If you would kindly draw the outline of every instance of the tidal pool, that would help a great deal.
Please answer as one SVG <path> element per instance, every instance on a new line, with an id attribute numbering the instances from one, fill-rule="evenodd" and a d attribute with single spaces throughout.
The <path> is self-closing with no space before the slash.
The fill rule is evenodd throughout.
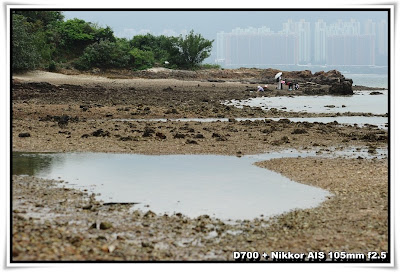
<path id="1" fill-rule="evenodd" d="M 256 217 L 277 215 L 295 209 L 302 209 L 316 207 L 330 195 L 328 191 L 295 182 L 275 172 L 255 166 L 253 163 L 262 159 L 269 159 L 283 156 L 282 154 L 264 154 L 260 157 L 254 156 L 245 156 L 241 158 L 230 156 L 206 155 L 165 155 L 157 156 L 130 154 L 90 153 L 20 153 L 14 152 L 12 161 L 13 169 L 13 174 L 25 174 L 47 179 L 61 179 L 68 182 L 67 186 L 82 189 L 98 194 L 97 198 L 105 202 L 131 202 L 140 203 L 135 206 L 143 210 L 151 210 L 157 213 L 165 213 L 172 214 L 178 212 L 190 217 L 194 217 L 205 214 L 222 219 L 252 219 Z M 293 157 L 306 154 L 289 153 L 285 155 Z"/>
<path id="2" fill-rule="evenodd" d="M 265 110 L 273 108 L 284 111 L 316 113 L 343 113 L 347 112 L 360 113 L 385 114 L 388 113 L 388 90 L 378 91 L 384 94 L 380 95 L 370 95 L 371 91 L 355 91 L 353 96 L 331 96 L 327 95 L 321 96 L 306 96 L 276 97 L 258 97 L 245 100 L 235 100 L 225 101 L 223 105 L 232 105 L 240 108 L 244 106 L 259 107 Z"/>

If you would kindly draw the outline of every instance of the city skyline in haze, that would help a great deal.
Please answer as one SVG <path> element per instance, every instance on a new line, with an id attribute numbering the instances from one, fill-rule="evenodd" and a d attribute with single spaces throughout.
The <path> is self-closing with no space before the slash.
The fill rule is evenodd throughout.
<path id="1" fill-rule="evenodd" d="M 214 40 L 211 56 L 204 62 L 211 63 L 219 62 L 222 66 L 226 66 L 226 58 L 221 56 L 221 38 L 221 33 L 231 33 L 239 29 L 247 30 L 256 29 L 268 29 L 272 36 L 267 37 L 265 33 L 256 39 L 253 35 L 246 38 L 242 35 L 240 39 L 246 39 L 247 43 L 255 44 L 245 49 L 239 49 L 230 53 L 237 59 L 244 60 L 231 65 L 233 67 L 268 62 L 268 57 L 260 58 L 258 52 L 249 56 L 255 61 L 245 60 L 244 55 L 256 48 L 262 51 L 270 50 L 265 42 L 276 41 L 278 48 L 282 41 L 296 44 L 293 48 L 289 45 L 286 52 L 281 52 L 282 55 L 294 55 L 286 62 L 295 65 L 302 64 L 321 65 L 325 64 L 352 65 L 351 60 L 356 65 L 376 65 L 387 66 L 388 24 L 388 12 L 383 10 L 375 11 L 368 10 L 354 11 L 249 11 L 243 11 L 64 11 L 65 19 L 79 18 L 103 26 L 110 26 L 117 37 L 131 39 L 134 35 L 146 34 L 174 36 L 185 35 L 192 29 L 207 39 Z M 334 34 L 334 29 L 338 30 L 340 22 L 353 24 L 353 33 L 340 32 Z M 337 51 L 339 46 L 346 50 L 350 48 L 348 53 L 332 52 L 332 50 Z M 339 61 L 337 56 L 351 56 Z M 263 47 L 256 43 L 261 40 L 265 41 Z M 282 40 L 282 34 L 293 35 Z M 225 48 L 230 47 L 225 40 Z M 330 56 L 326 50 L 331 50 Z"/>

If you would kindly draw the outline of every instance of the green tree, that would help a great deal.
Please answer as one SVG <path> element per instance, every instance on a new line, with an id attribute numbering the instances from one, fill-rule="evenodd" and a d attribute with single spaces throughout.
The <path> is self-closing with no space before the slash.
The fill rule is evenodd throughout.
<path id="1" fill-rule="evenodd" d="M 172 50 L 173 45 L 172 38 L 164 36 L 165 35 L 157 36 L 153 35 L 149 33 L 145 35 L 137 35 L 133 37 L 130 41 L 130 45 L 134 48 L 144 51 L 151 51 L 153 54 L 155 62 L 162 63 L 170 59 L 170 54 Z"/>
<path id="2" fill-rule="evenodd" d="M 27 10 L 19 9 L 21 10 L 16 10 L 12 13 L 22 15 L 26 17 L 27 22 L 42 26 L 43 27 L 59 22 L 63 21 L 64 17 L 64 16 L 61 11 L 35 10 Z"/>
<path id="3" fill-rule="evenodd" d="M 137 48 L 133 48 L 129 53 L 131 55 L 132 59 L 132 63 L 133 68 L 141 70 L 144 69 L 153 67 L 154 63 L 155 63 L 153 51 L 147 51 L 141 50 Z"/>
<path id="4" fill-rule="evenodd" d="M 75 18 L 75 19 L 68 20 L 64 22 L 59 23 L 56 30 L 59 36 L 57 41 L 59 46 L 61 46 L 65 50 L 79 54 L 85 47 L 94 42 L 94 36 L 95 30 L 91 27 L 90 23 L 80 19 Z"/>
<path id="5" fill-rule="evenodd" d="M 175 47 L 179 52 L 176 56 L 175 54 L 173 60 L 178 66 L 186 68 L 194 68 L 201 64 L 204 59 L 209 58 L 212 47 L 213 40 L 208 40 L 203 38 L 201 34 L 195 34 L 192 29 L 191 32 L 183 38 L 182 35 L 175 41 Z"/>
<path id="6" fill-rule="evenodd" d="M 31 29 L 31 25 L 27 22 L 26 17 L 16 14 L 12 14 L 12 38 L 11 36 L 12 43 L 12 70 L 25 70 L 34 69 L 40 64 L 41 58 L 38 50 L 35 44 L 35 38 L 34 34 Z"/>
<path id="7" fill-rule="evenodd" d="M 116 38 L 114 36 L 113 30 L 108 26 L 105 28 L 97 27 L 95 24 L 93 27 L 95 31 L 93 36 L 94 36 L 95 41 L 99 42 L 101 40 L 108 40 L 112 42 L 116 42 Z"/>

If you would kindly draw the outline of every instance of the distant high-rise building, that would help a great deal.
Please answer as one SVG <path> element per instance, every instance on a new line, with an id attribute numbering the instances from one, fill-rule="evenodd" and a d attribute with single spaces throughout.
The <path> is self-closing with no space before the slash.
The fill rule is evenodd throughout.
<path id="1" fill-rule="evenodd" d="M 254 28 L 249 28 L 245 29 L 237 28 L 228 33 L 220 32 L 217 35 L 217 61 L 228 66 L 262 66 L 274 64 L 279 65 L 295 65 L 298 61 L 297 38 L 294 34 L 275 33 L 266 27 L 256 29 Z"/>
<path id="2" fill-rule="evenodd" d="M 366 23 L 363 36 L 361 35 L 360 22 L 352 19 L 348 22 L 344 22 L 340 20 L 333 24 L 329 25 L 326 35 L 326 63 L 329 65 L 375 65 L 375 35 L 372 34 L 373 28 L 372 22 Z"/>
<path id="3" fill-rule="evenodd" d="M 315 24 L 314 35 L 314 60 L 316 64 L 325 64 L 326 60 L 326 40 L 327 28 L 326 24 L 323 20 L 319 19 Z"/>
<path id="4" fill-rule="evenodd" d="M 375 58 L 374 35 L 331 35 L 327 37 L 327 65 L 344 65 L 348 66 L 353 65 L 375 65 Z"/>
<path id="5" fill-rule="evenodd" d="M 388 54 L 388 28 L 387 21 L 383 20 L 381 20 L 377 25 L 377 42 L 378 54 L 383 56 L 387 56 Z"/>
<path id="6" fill-rule="evenodd" d="M 321 19 L 313 23 L 314 29 L 311 29 L 310 23 L 303 19 L 296 22 L 289 18 L 282 26 L 282 31 L 276 32 L 265 26 L 258 28 L 251 27 L 246 29 L 238 28 L 234 29 L 230 32 L 218 32 L 217 37 L 217 56 L 216 61 L 227 66 L 255 66 L 278 65 L 295 65 L 312 63 L 318 65 L 352 65 L 359 66 L 386 65 L 388 50 L 388 42 L 387 21 L 383 20 L 379 22 L 368 19 L 362 23 L 353 19 L 347 21 L 339 20 L 329 25 Z"/>
<path id="7" fill-rule="evenodd" d="M 298 59 L 299 63 L 309 63 L 311 60 L 311 34 L 310 23 L 302 19 L 298 22 L 293 22 L 290 18 L 287 23 L 283 23 L 283 28 L 281 33 L 296 35 L 298 40 L 298 45 L 299 57 Z"/>
<path id="8" fill-rule="evenodd" d="M 368 19 L 364 24 L 364 29 L 363 34 L 370 35 L 376 35 L 376 23 L 374 22 L 370 19 Z"/>
<path id="9" fill-rule="evenodd" d="M 225 52 L 224 47 L 225 49 L 224 42 L 224 37 L 225 33 L 223 32 L 219 32 L 218 34 L 217 32 L 217 37 L 216 41 L 217 47 L 217 55 L 216 62 L 219 63 L 223 63 L 225 60 Z"/>

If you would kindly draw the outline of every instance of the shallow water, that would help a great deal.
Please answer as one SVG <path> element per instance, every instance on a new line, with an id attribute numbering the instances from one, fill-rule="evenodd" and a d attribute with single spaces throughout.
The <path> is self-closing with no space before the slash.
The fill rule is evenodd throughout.
<path id="1" fill-rule="evenodd" d="M 68 182 L 70 186 L 99 194 L 98 199 L 107 202 L 140 202 L 135 207 L 145 210 L 150 209 L 158 213 L 169 213 L 180 212 L 188 216 L 193 217 L 205 214 L 223 219 L 252 219 L 261 215 L 266 217 L 283 213 L 295 209 L 301 209 L 315 207 L 325 200 L 330 193 L 322 189 L 294 182 L 277 173 L 252 165 L 262 157 L 247 156 L 240 158 L 232 156 L 202 155 L 170 155 L 156 156 L 129 154 L 89 153 L 55 153 L 51 154 L 19 153 L 13 153 L 13 174 L 27 174 L 48 179 L 61 179 Z M 266 159 L 284 155 L 270 154 L 263 154 L 262 159 Z M 292 156 L 305 155 L 294 152 L 290 152 L 284 156 Z"/>
<path id="2" fill-rule="evenodd" d="M 225 101 L 223 105 L 232 105 L 241 108 L 244 106 L 257 107 L 267 110 L 274 108 L 284 111 L 295 112 L 322 113 L 343 113 L 347 112 L 358 113 L 384 114 L 388 113 L 388 91 L 381 91 L 383 95 L 370 95 L 371 91 L 357 91 L 351 96 L 331 96 L 327 95 L 323 96 L 303 96 L 281 97 L 258 97 L 245 100 L 237 100 Z"/>
<path id="3" fill-rule="evenodd" d="M 299 117 L 293 118 L 289 117 L 284 119 L 288 119 L 293 122 L 312 122 L 329 123 L 335 121 L 341 124 L 348 124 L 360 126 L 363 126 L 367 124 L 374 125 L 381 129 L 387 129 L 388 117 L 373 116 L 369 117 L 365 116 L 338 116 L 336 117 L 305 117 L 303 118 Z M 113 121 L 124 121 L 147 122 L 169 122 L 167 121 L 176 122 L 227 122 L 230 120 L 227 118 L 177 118 L 173 119 L 161 118 L 156 118 L 152 119 L 113 119 Z M 264 118 L 232 118 L 238 121 L 256 121 L 261 120 L 261 121 L 270 119 L 271 120 L 277 121 L 285 118 Z"/>
<path id="4" fill-rule="evenodd" d="M 371 87 L 388 88 L 388 75 L 386 74 L 359 74 L 343 73 L 344 76 L 353 80 L 353 86 L 356 85 L 366 86 Z"/>

